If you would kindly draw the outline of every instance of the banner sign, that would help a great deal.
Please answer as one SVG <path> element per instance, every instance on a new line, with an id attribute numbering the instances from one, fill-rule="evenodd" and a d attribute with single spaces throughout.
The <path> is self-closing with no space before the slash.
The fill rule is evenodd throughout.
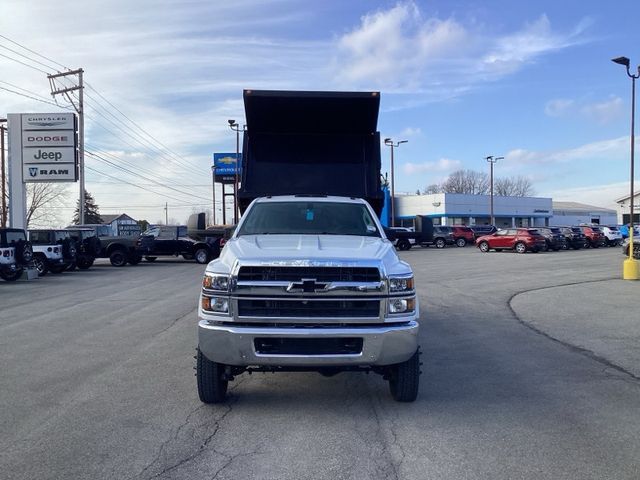
<path id="1" fill-rule="evenodd" d="M 27 164 L 47 162 L 60 163 L 76 163 L 76 150 L 72 147 L 38 147 L 34 148 L 23 148 L 23 163 Z"/>
<path id="2" fill-rule="evenodd" d="M 241 168 L 237 167 L 236 153 L 214 153 L 213 157 L 216 176 L 229 175 L 236 175 L 236 168 L 239 174 L 241 172 Z M 242 154 L 239 154 L 239 159 L 241 163 L 242 158 Z"/>
<path id="3" fill-rule="evenodd" d="M 41 130 L 76 130 L 76 126 L 75 122 L 76 118 L 73 113 L 61 113 L 57 114 L 22 114 L 22 130 Z"/>
<path id="4" fill-rule="evenodd" d="M 76 164 L 64 164 L 48 163 L 46 164 L 39 164 L 23 165 L 23 180 L 25 183 L 34 182 L 46 182 L 69 181 L 76 181 Z"/>

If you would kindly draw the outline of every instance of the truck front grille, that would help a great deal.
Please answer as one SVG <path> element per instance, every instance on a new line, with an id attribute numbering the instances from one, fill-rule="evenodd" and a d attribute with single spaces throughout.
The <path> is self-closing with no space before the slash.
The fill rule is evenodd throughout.
<path id="1" fill-rule="evenodd" d="M 372 300 L 359 301 L 353 300 L 325 300 L 321 301 L 307 300 L 264 300 L 238 299 L 238 313 L 240 317 L 260 317 L 264 318 L 277 317 L 345 318 L 352 317 L 364 318 L 369 317 L 378 317 L 380 313 L 380 300 Z"/>
<path id="2" fill-rule="evenodd" d="M 284 281 L 297 282 L 303 279 L 314 279 L 318 282 L 376 282 L 380 281 L 380 273 L 378 268 L 372 267 L 296 267 L 264 266 L 242 266 L 239 270 L 238 277 L 238 281 Z"/>

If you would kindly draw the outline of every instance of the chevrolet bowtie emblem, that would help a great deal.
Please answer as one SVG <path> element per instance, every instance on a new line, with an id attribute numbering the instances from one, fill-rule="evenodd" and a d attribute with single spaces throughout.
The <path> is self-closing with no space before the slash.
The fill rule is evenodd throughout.
<path id="1" fill-rule="evenodd" d="M 289 286 L 287 287 L 286 291 L 290 293 L 314 293 L 318 291 L 326 290 L 327 283 L 317 282 L 316 279 L 301 279 L 301 282 L 290 282 Z"/>

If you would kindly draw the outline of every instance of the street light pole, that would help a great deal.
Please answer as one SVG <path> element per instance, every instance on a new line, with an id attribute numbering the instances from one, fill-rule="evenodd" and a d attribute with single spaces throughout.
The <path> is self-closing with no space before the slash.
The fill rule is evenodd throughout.
<path id="1" fill-rule="evenodd" d="M 495 225 L 494 208 L 494 164 L 499 160 L 504 159 L 504 157 L 496 157 L 491 155 L 486 157 L 485 156 L 486 161 L 490 163 L 490 211 L 491 225 Z"/>
<path id="2" fill-rule="evenodd" d="M 391 226 L 394 227 L 395 225 L 395 209 L 394 205 L 395 201 L 395 185 L 394 162 L 394 148 L 398 147 L 400 144 L 409 142 L 406 140 L 402 140 L 397 142 L 393 142 L 392 138 L 386 138 L 384 141 L 385 145 L 389 146 L 391 151 L 391 206 Z"/>
<path id="3" fill-rule="evenodd" d="M 625 66 L 627 74 L 631 79 L 632 83 L 631 110 L 631 117 L 630 174 L 630 197 L 629 240 L 629 258 L 623 262 L 623 279 L 628 280 L 638 280 L 640 277 L 640 270 L 638 262 L 633 258 L 634 244 L 634 240 L 633 236 L 634 228 L 634 170 L 635 130 L 635 80 L 640 77 L 640 66 L 637 67 L 637 74 L 631 74 L 630 69 L 630 60 L 626 57 L 618 57 L 611 60 L 615 63 Z"/>
<path id="4" fill-rule="evenodd" d="M 239 216 L 238 191 L 239 179 L 240 164 L 239 149 L 239 143 L 240 137 L 238 133 L 246 131 L 246 125 L 241 126 L 234 119 L 229 119 L 228 123 L 231 129 L 236 132 L 236 164 L 235 168 L 234 189 L 234 211 L 235 223 L 237 224 Z"/>
<path id="5" fill-rule="evenodd" d="M 215 169 L 216 169 L 215 165 L 211 167 L 212 175 L 212 225 L 216 225 L 216 216 L 215 218 L 216 212 L 215 191 Z"/>

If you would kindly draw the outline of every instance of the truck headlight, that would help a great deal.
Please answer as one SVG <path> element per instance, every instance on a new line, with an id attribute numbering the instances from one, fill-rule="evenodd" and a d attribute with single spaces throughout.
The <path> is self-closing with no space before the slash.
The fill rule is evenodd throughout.
<path id="1" fill-rule="evenodd" d="M 229 291 L 229 275 L 212 274 L 206 273 L 203 279 L 203 288 L 211 290 L 224 291 Z"/>
<path id="2" fill-rule="evenodd" d="M 389 298 L 389 305 L 388 309 L 390 314 L 406 313 L 411 312 L 415 310 L 415 298 Z"/>
<path id="3" fill-rule="evenodd" d="M 210 312 L 219 313 L 229 313 L 229 299 L 224 297 L 212 297 L 202 296 L 201 305 L 203 310 Z"/>
<path id="4" fill-rule="evenodd" d="M 389 277 L 389 292 L 398 292 L 413 291 L 414 287 L 414 279 L 411 275 L 411 277 Z"/>

